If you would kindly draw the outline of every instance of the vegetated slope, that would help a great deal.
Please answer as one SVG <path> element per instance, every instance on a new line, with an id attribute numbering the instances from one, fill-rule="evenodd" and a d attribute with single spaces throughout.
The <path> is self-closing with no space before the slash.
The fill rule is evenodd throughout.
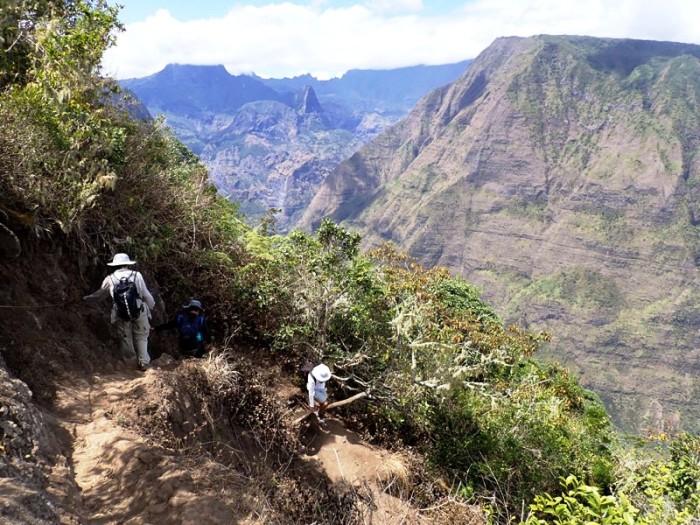
<path id="1" fill-rule="evenodd" d="M 416 101 L 429 90 L 453 80 L 463 73 L 468 62 L 443 66 L 420 66 L 395 70 L 349 73 L 341 79 L 317 81 L 311 77 L 275 80 L 243 75 L 230 75 L 223 66 L 170 65 L 160 72 L 145 78 L 120 81 L 121 85 L 133 91 L 154 116 L 162 116 L 175 135 L 205 162 L 220 193 L 241 204 L 241 210 L 252 220 L 258 220 L 272 208 L 278 210 L 276 218 L 280 231 L 286 231 L 290 225 L 298 220 L 323 180 L 339 163 L 380 132 L 406 114 Z"/>
<path id="2" fill-rule="evenodd" d="M 697 372 L 699 334 L 697 261 L 700 250 L 698 231 L 700 116 L 700 47 L 666 42 L 542 36 L 498 39 L 474 61 L 466 75 L 452 85 L 432 92 L 403 120 L 339 166 L 326 180 L 299 224 L 312 229 L 323 216 L 360 230 L 370 246 L 390 239 L 428 265 L 444 265 L 480 286 L 504 318 L 553 333 L 551 352 L 578 373 L 585 384 L 600 393 L 617 422 L 627 429 L 697 427 L 699 409 L 693 401 L 700 385 Z"/>
<path id="3" fill-rule="evenodd" d="M 33 246 L 30 238 L 20 238 L 26 254 L 13 260 L 3 257 L 0 274 L 5 284 L 1 288 L 9 308 L 0 323 L 5 342 L 0 351 L 0 385 L 0 522 L 10 524 L 90 524 L 155 523 L 164 524 L 297 523 L 324 520 L 329 523 L 367 523 L 382 519 L 386 523 L 397 523 L 392 513 L 404 523 L 425 523 L 419 512 L 407 502 L 383 492 L 392 483 L 407 488 L 410 459 L 362 444 L 359 436 L 345 429 L 338 420 L 331 421 L 329 431 L 293 425 L 294 418 L 304 411 L 301 386 L 288 381 L 278 366 L 253 352 L 232 357 L 231 350 L 214 345 L 210 359 L 176 362 L 162 351 L 174 352 L 175 338 L 151 335 L 150 348 L 157 358 L 148 372 L 140 373 L 118 359 L 106 305 L 98 309 L 79 298 L 88 286 L 79 271 L 90 263 L 59 241 Z M 33 390 L 7 372 L 8 366 L 33 385 Z M 149 278 L 149 286 L 157 290 L 156 282 Z M 474 523 L 481 522 L 475 509 Z"/>

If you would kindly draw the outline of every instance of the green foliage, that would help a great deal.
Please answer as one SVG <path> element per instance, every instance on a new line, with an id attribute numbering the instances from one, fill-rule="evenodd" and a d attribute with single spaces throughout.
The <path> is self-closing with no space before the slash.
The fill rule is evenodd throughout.
<path id="1" fill-rule="evenodd" d="M 380 313 L 386 309 L 376 303 L 382 299 L 381 286 L 375 276 L 375 270 L 366 258 L 359 255 L 359 236 L 347 232 L 330 221 L 323 221 L 314 237 L 297 230 L 285 237 L 272 237 L 266 251 L 257 249 L 258 261 L 252 266 L 255 273 L 263 272 L 267 282 L 261 282 L 268 292 L 260 296 L 266 296 L 265 305 L 276 318 L 272 320 L 273 331 L 269 334 L 274 340 L 274 348 L 281 349 L 302 359 L 320 359 L 331 355 L 339 357 L 346 354 L 350 354 L 371 343 L 376 336 L 382 332 L 382 323 L 388 319 Z"/>
<path id="2" fill-rule="evenodd" d="M 15 46 L 5 58 L 8 62 L 2 76 L 6 82 L 18 80 L 0 93 L 0 173 L 10 182 L 0 193 L 0 208 L 10 212 L 32 213 L 31 222 L 38 231 L 50 232 L 55 224 L 65 232 L 72 231 L 84 209 L 91 207 L 102 190 L 114 187 L 116 166 L 124 162 L 126 131 L 113 123 L 109 109 L 98 104 L 106 83 L 96 76 L 103 51 L 113 42 L 113 32 L 118 26 L 115 9 L 100 1 L 76 1 L 65 2 L 32 2 L 12 3 L 5 16 L 18 24 Z M 15 30 L 4 28 L 10 35 Z"/>
<path id="3" fill-rule="evenodd" d="M 92 68 L 98 63 L 105 48 L 112 43 L 114 36 L 108 31 L 93 31 L 97 27 L 118 27 L 115 17 L 117 10 L 101 0 L 4 0 L 0 17 L 0 90 L 10 84 L 24 85 L 47 65 L 46 57 L 59 60 L 71 59 L 70 67 L 64 70 L 65 74 L 72 75 L 86 68 Z"/>
<path id="4" fill-rule="evenodd" d="M 326 220 L 314 236 L 296 231 L 286 237 L 253 238 L 256 256 L 249 269 L 261 278 L 258 293 L 270 318 L 268 334 L 274 347 L 296 362 L 323 358 L 333 365 L 336 374 L 347 379 L 337 387 L 351 391 L 369 388 L 378 401 L 355 415 L 371 432 L 414 445 L 431 457 L 435 466 L 448 471 L 471 493 L 496 493 L 502 505 L 513 509 L 543 491 L 556 489 L 559 477 L 569 472 L 607 487 L 612 481 L 611 424 L 599 400 L 583 389 L 564 369 L 540 364 L 530 357 L 548 336 L 504 326 L 493 310 L 480 299 L 478 291 L 461 278 L 454 278 L 443 268 L 425 269 L 388 245 L 365 256 L 358 252 L 359 238 Z"/>
<path id="5" fill-rule="evenodd" d="M 624 452 L 620 457 L 621 464 L 625 466 L 620 472 L 612 493 L 605 495 L 596 485 L 588 485 L 573 476 L 562 479 L 562 486 L 566 492 L 554 497 L 547 494 L 537 496 L 531 506 L 531 512 L 523 525 L 585 525 L 589 524 L 676 525 L 696 523 L 700 516 L 700 437 L 684 434 L 671 441 L 666 451 L 662 450 L 659 458 L 653 459 L 646 449 L 641 456 L 623 462 Z M 666 441 L 667 437 L 663 435 L 659 439 Z"/>
<path id="6" fill-rule="evenodd" d="M 531 506 L 532 513 L 524 523 L 528 525 L 545 525 L 550 523 L 560 525 L 586 525 L 590 524 L 605 525 L 632 525 L 636 524 L 635 517 L 639 511 L 631 505 L 628 499 L 623 495 L 616 497 L 608 495 L 602 495 L 599 489 L 582 483 L 574 475 L 562 480 L 562 485 L 566 492 L 559 496 L 553 497 L 547 495 L 535 497 L 535 502 Z"/>
<path id="7" fill-rule="evenodd" d="M 601 405 L 587 398 L 586 393 L 565 370 L 550 366 L 544 368 L 533 360 L 520 364 L 507 381 L 503 380 L 488 389 L 456 390 L 434 412 L 436 435 L 436 459 L 458 473 L 466 464 L 471 466 L 463 475 L 467 484 L 487 487 L 501 498 L 506 505 L 531 500 L 535 494 L 556 488 L 558 478 L 566 473 L 572 473 L 605 486 L 612 482 L 612 457 L 609 447 L 612 436 L 608 417 L 597 419 L 592 413 L 597 410 L 604 413 Z"/>
<path id="8" fill-rule="evenodd" d="M 576 268 L 569 271 L 557 273 L 553 275 L 539 279 L 524 289 L 521 293 L 548 300 L 561 301 L 569 305 L 581 308 L 619 308 L 623 302 L 622 294 L 613 280 L 597 271 L 586 268 Z"/>
<path id="9" fill-rule="evenodd" d="M 489 321 L 497 323 L 501 322 L 494 310 L 481 299 L 479 290 L 462 279 L 458 277 L 451 279 L 444 279 L 435 284 L 434 291 L 439 301 L 446 307 L 452 311 L 459 312 L 472 312 L 479 321 Z"/>
<path id="10" fill-rule="evenodd" d="M 674 503 L 681 505 L 690 500 L 700 504 L 700 464 L 700 437 L 683 434 L 670 444 L 670 459 L 669 463 L 670 475 L 668 482 L 668 493 Z"/>

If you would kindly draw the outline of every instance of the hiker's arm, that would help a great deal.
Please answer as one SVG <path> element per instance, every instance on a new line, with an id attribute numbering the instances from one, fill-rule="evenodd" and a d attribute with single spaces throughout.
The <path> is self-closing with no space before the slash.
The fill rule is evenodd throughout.
<path id="1" fill-rule="evenodd" d="M 148 289 L 142 276 L 140 272 L 137 272 L 134 279 L 136 283 L 139 294 L 144 302 L 146 303 L 149 309 L 153 309 L 155 305 L 155 301 L 152 295 Z"/>
<path id="2" fill-rule="evenodd" d="M 100 289 L 91 294 L 84 296 L 83 299 L 93 301 L 99 301 L 103 300 L 107 298 L 111 295 L 110 291 L 111 287 L 109 277 L 104 279 Z"/>
<path id="3" fill-rule="evenodd" d="M 314 397 L 315 383 L 311 376 L 311 374 L 310 373 L 307 382 L 307 388 L 309 395 L 309 408 L 314 411 L 314 401 L 315 401 Z"/>
<path id="4" fill-rule="evenodd" d="M 158 331 L 174 329 L 177 327 L 177 318 L 175 318 L 165 323 L 158 325 L 154 327 L 154 330 Z"/>
<path id="5" fill-rule="evenodd" d="M 97 302 L 107 298 L 111 295 L 110 294 L 108 289 L 100 288 L 95 292 L 91 294 L 87 295 L 82 298 L 85 300 L 93 301 Z"/>

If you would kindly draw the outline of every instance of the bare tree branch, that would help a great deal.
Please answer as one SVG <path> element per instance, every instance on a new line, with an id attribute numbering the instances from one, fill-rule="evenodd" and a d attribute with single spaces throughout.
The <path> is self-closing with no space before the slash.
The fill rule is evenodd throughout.
<path id="1" fill-rule="evenodd" d="M 368 396 L 370 391 L 366 391 L 357 394 L 346 399 L 336 402 L 330 403 L 326 409 L 326 411 L 335 408 L 349 404 L 355 401 Z M 295 425 L 300 423 L 309 417 L 315 412 L 309 410 L 306 414 L 296 419 L 293 423 Z"/>

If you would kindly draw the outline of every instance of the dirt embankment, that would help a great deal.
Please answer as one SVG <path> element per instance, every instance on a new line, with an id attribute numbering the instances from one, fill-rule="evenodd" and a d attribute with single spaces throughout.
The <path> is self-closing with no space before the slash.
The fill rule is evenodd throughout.
<path id="1" fill-rule="evenodd" d="M 216 357 L 194 361 L 175 361 L 167 354 L 172 339 L 152 337 L 153 353 L 161 356 L 145 374 L 118 360 L 105 306 L 96 308 L 79 299 L 100 284 L 99 263 L 70 255 L 65 247 L 48 244 L 25 249 L 20 257 L 0 259 L 0 287 L 3 299 L 0 309 L 0 454 L 0 522 L 4 524 L 139 524 L 368 523 L 383 524 L 443 522 L 448 509 L 455 523 L 482 523 L 473 510 L 454 503 L 421 510 L 412 505 L 411 466 L 408 456 L 371 447 L 332 416 L 326 429 L 308 423 L 296 428 L 292 423 L 304 409 L 301 387 L 286 380 L 275 366 L 260 371 L 261 356 L 215 352 Z M 157 292 L 157 283 L 147 283 Z M 148 282 L 148 268 L 142 268 Z"/>

